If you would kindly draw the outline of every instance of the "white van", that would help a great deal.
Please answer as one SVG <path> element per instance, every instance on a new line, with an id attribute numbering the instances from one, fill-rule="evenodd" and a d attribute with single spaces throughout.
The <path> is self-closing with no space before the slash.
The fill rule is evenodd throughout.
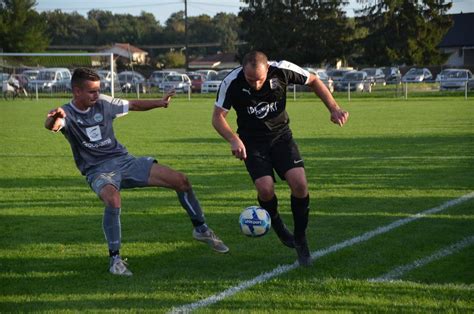
<path id="1" fill-rule="evenodd" d="M 28 84 L 29 89 L 32 91 L 38 89 L 38 91 L 53 92 L 63 92 L 71 90 L 71 72 L 66 68 L 46 68 L 40 70 L 35 80 L 31 80 Z"/>

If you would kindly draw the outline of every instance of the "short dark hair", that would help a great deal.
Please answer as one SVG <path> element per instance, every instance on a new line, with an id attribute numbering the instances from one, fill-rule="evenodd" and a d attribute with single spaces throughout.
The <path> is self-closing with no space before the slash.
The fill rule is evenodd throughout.
<path id="1" fill-rule="evenodd" d="M 74 70 L 71 80 L 71 87 L 82 87 L 84 82 L 87 81 L 100 81 L 100 77 L 94 70 L 87 68 L 85 68 L 81 67 Z"/>
<path id="2" fill-rule="evenodd" d="M 252 68 L 256 68 L 258 65 L 263 64 L 267 65 L 268 59 L 267 57 L 263 52 L 259 51 L 251 51 L 245 55 L 242 62 L 242 66 L 245 67 L 249 64 Z"/>

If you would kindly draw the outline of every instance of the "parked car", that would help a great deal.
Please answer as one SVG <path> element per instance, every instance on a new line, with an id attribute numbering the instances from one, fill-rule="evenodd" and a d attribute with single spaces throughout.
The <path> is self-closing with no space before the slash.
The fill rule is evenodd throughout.
<path id="1" fill-rule="evenodd" d="M 123 92 L 128 92 L 137 91 L 137 86 L 140 86 L 139 91 L 143 93 L 147 92 L 146 91 L 145 86 L 145 79 L 143 75 L 137 72 L 133 71 L 124 71 L 118 74 L 118 78 L 121 88 Z"/>
<path id="2" fill-rule="evenodd" d="M 112 77 L 113 75 L 114 83 L 114 91 L 120 91 L 121 87 L 117 73 L 113 73 L 109 70 L 98 70 L 97 72 L 100 77 L 101 81 L 100 83 L 100 87 L 102 91 L 110 92 L 111 90 Z"/>
<path id="3" fill-rule="evenodd" d="M 215 79 L 213 80 L 207 80 L 202 84 L 201 93 L 217 92 L 222 81 L 232 70 L 233 69 L 228 69 L 219 71 Z"/>
<path id="4" fill-rule="evenodd" d="M 363 71 L 367 73 L 367 79 L 374 85 L 378 84 L 385 85 L 386 85 L 385 76 L 381 68 L 364 68 L 360 71 Z"/>
<path id="5" fill-rule="evenodd" d="M 411 68 L 402 78 L 402 82 L 416 82 L 416 83 L 429 81 L 433 80 L 433 77 L 431 72 L 426 68 Z"/>
<path id="6" fill-rule="evenodd" d="M 334 91 L 334 84 L 333 80 L 329 77 L 326 70 L 324 69 L 315 69 L 308 67 L 307 67 L 302 68 L 306 70 L 309 72 L 319 78 L 326 86 L 331 93 L 335 92 Z M 305 87 L 305 90 L 309 90 L 309 88 Z M 288 88 L 291 89 L 291 87 Z"/>
<path id="7" fill-rule="evenodd" d="M 37 77 L 39 73 L 39 70 L 25 70 L 21 73 L 24 75 L 28 78 L 28 81 L 35 80 Z"/>
<path id="8" fill-rule="evenodd" d="M 1 83 L 0 85 L 2 88 L 2 92 L 3 92 L 5 88 L 3 87 L 6 83 L 8 80 L 10 76 L 8 73 L 0 73 L 0 79 Z"/>
<path id="9" fill-rule="evenodd" d="M 333 69 L 327 71 L 328 76 L 333 80 L 334 84 L 339 81 L 341 81 L 344 75 L 345 74 L 355 70 L 345 69 Z"/>
<path id="10" fill-rule="evenodd" d="M 191 91 L 194 92 L 201 92 L 201 89 L 202 85 L 206 79 L 205 75 L 201 73 L 195 72 L 189 72 L 187 74 L 191 81 Z"/>
<path id="11" fill-rule="evenodd" d="M 162 83 L 166 76 L 173 74 L 178 74 L 178 72 L 169 70 L 159 70 L 152 72 L 152 73 L 149 78 L 149 82 L 150 86 L 155 87 L 159 87 L 161 88 L 160 84 Z"/>
<path id="12" fill-rule="evenodd" d="M 349 71 L 351 72 L 346 72 L 341 80 L 335 83 L 335 89 L 338 91 L 348 91 L 349 88 L 351 92 L 352 91 L 362 91 L 367 90 L 369 86 L 370 88 L 371 82 L 368 80 L 366 71 Z"/>
<path id="13" fill-rule="evenodd" d="M 71 72 L 66 68 L 46 68 L 39 70 L 36 79 L 29 81 L 28 86 L 29 90 L 32 91 L 38 89 L 38 91 L 54 92 L 71 90 Z"/>
<path id="14" fill-rule="evenodd" d="M 162 89 L 165 91 L 175 90 L 177 92 L 181 92 L 185 93 L 189 92 L 189 91 L 191 87 L 191 81 L 189 77 L 185 74 L 171 74 L 167 76 L 166 76 L 162 84 Z"/>
<path id="15" fill-rule="evenodd" d="M 206 80 L 211 80 L 215 79 L 218 73 L 217 71 L 213 70 L 197 70 L 196 73 L 199 73 L 204 75 Z"/>
<path id="16" fill-rule="evenodd" d="M 396 83 L 396 84 L 400 83 L 401 79 L 401 74 L 399 68 L 395 67 L 382 67 L 381 70 L 383 71 L 385 78 L 385 80 L 387 84 Z"/>
<path id="17" fill-rule="evenodd" d="M 439 76 L 440 90 L 464 90 L 466 87 L 467 83 L 469 87 L 474 84 L 474 80 L 473 75 L 471 71 L 466 69 L 446 69 L 441 72 Z"/>

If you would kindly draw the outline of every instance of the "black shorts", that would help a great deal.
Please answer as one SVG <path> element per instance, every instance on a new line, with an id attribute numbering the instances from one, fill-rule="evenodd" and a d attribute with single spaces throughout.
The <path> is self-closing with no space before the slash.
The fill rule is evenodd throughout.
<path id="1" fill-rule="evenodd" d="M 287 171 L 293 168 L 300 167 L 304 167 L 304 162 L 301 156 L 296 143 L 293 138 L 291 133 L 286 133 L 272 140 L 255 140 L 243 139 L 243 142 L 246 148 L 247 158 L 245 161 L 246 167 L 253 181 L 261 177 L 269 175 L 275 182 L 274 169 L 282 180 L 285 180 L 284 176 Z"/>

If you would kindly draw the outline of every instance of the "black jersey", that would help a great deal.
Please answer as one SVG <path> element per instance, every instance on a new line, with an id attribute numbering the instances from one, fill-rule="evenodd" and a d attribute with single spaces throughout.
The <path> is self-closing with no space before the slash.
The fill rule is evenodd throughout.
<path id="1" fill-rule="evenodd" d="M 228 111 L 232 107 L 236 110 L 238 127 L 237 132 L 241 138 L 256 139 L 276 136 L 285 132 L 289 132 L 289 119 L 286 109 L 286 98 L 287 86 L 290 84 L 296 84 L 303 85 L 307 83 L 310 76 L 309 72 L 292 63 L 285 61 L 279 62 L 269 62 L 269 67 L 266 80 L 262 88 L 258 91 L 253 90 L 245 79 L 242 67 L 237 68 L 228 74 L 221 84 L 217 96 L 215 105 Z"/>

